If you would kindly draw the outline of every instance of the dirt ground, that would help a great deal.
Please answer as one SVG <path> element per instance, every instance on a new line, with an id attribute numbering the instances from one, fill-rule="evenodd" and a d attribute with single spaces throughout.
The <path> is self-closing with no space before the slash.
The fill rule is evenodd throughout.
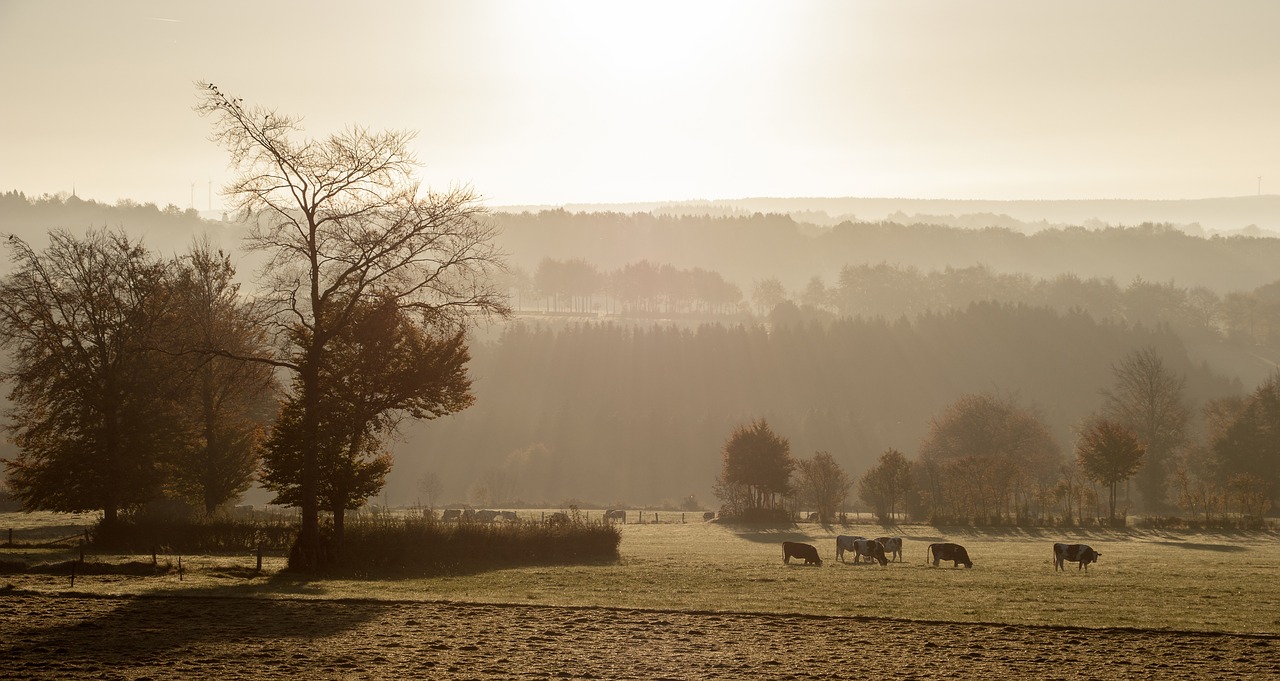
<path id="1" fill-rule="evenodd" d="M 14 591 L 0 595 L 0 679 L 87 677 L 111 679 L 226 678 L 420 678 L 475 679 L 526 678 L 649 679 L 799 679 L 843 677 L 862 671 L 891 678 L 976 678 L 1035 677 L 1039 679 L 1280 678 L 1280 637 L 906 622 L 878 619 L 672 612 L 508 605 L 206 597 L 84 597 Z"/>

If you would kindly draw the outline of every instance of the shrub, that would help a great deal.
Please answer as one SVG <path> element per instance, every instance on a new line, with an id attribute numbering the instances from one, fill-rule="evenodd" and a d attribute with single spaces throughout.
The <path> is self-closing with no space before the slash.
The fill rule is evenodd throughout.
<path id="1" fill-rule="evenodd" d="M 345 528 L 343 544 L 338 551 L 330 551 L 331 569 L 337 572 L 360 575 L 420 575 L 466 571 L 484 568 L 536 564 L 566 564 L 617 561 L 621 534 L 616 526 L 599 521 L 588 521 L 575 511 L 562 524 L 527 521 L 509 523 L 441 522 L 424 515 L 405 517 L 382 515 L 360 519 Z"/>
<path id="2" fill-rule="evenodd" d="M 172 553 L 199 554 L 236 553 L 255 550 L 260 543 L 268 550 L 287 550 L 298 530 L 292 519 L 234 519 L 224 518 L 202 519 L 175 519 L 146 515 L 117 519 L 114 523 L 101 522 L 91 531 L 91 544 L 95 549 L 137 553 L 160 551 Z"/>

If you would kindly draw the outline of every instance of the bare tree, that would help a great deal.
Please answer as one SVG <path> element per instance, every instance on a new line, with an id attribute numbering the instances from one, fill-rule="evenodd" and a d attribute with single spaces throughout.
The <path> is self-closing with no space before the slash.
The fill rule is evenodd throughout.
<path id="1" fill-rule="evenodd" d="M 837 510 L 844 502 L 850 491 L 852 484 L 848 476 L 830 453 L 819 451 L 810 459 L 797 460 L 797 469 L 800 479 L 799 487 L 814 503 L 821 523 L 828 524 L 834 520 Z"/>
<path id="2" fill-rule="evenodd" d="M 1168 476 L 1178 449 L 1186 442 L 1186 430 L 1190 412 L 1183 403 L 1184 378 L 1176 375 L 1168 368 L 1154 347 L 1146 347 L 1130 353 L 1112 368 L 1116 386 L 1102 393 L 1105 399 L 1104 414 L 1133 431 L 1145 449 L 1145 462 L 1134 478 L 1148 510 L 1158 510 L 1166 505 Z"/>
<path id="3" fill-rule="evenodd" d="M 464 327 L 475 314 L 509 314 L 504 295 L 497 290 L 493 276 L 502 260 L 492 241 L 495 234 L 472 190 L 460 187 L 444 193 L 424 192 L 413 175 L 417 165 L 407 147 L 414 134 L 403 131 L 375 132 L 356 126 L 322 140 L 294 139 L 301 119 L 259 107 L 248 107 L 210 83 L 201 83 L 197 112 L 213 120 L 212 139 L 227 150 L 239 175 L 223 192 L 252 225 L 246 246 L 268 254 L 259 283 L 275 306 L 281 349 L 274 357 L 257 359 L 297 372 L 301 451 L 298 505 L 301 511 L 301 526 L 290 564 L 305 570 L 322 562 L 318 496 L 321 472 L 317 463 L 322 397 L 328 389 L 320 372 L 336 335 L 356 320 L 359 303 L 381 296 L 411 313 L 424 328 Z"/>
<path id="4" fill-rule="evenodd" d="M 1258 476 L 1250 473 L 1238 473 L 1227 479 L 1227 489 L 1236 503 L 1237 510 L 1245 520 L 1259 520 L 1270 510 L 1272 505 L 1267 482 Z"/>
<path id="5" fill-rule="evenodd" d="M 427 508 L 431 509 L 435 507 L 436 502 L 443 489 L 439 475 L 434 471 L 426 471 L 420 477 L 418 481 L 418 490 L 426 499 Z"/>
<path id="6" fill-rule="evenodd" d="M 1077 463 L 1073 462 L 1069 464 L 1064 464 L 1059 469 L 1061 477 L 1052 489 L 1053 497 L 1065 503 L 1065 512 L 1064 519 L 1068 526 L 1077 522 L 1083 524 L 1084 497 L 1087 489 L 1087 480 Z"/>

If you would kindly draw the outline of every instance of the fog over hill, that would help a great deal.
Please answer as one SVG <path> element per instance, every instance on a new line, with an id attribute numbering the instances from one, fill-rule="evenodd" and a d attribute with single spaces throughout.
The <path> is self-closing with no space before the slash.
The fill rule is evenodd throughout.
<path id="1" fill-rule="evenodd" d="M 478 330 L 471 340 L 477 405 L 457 415 L 409 426 L 393 447 L 397 460 L 382 498 L 399 505 L 418 500 L 417 480 L 428 471 L 440 476 L 443 501 L 558 503 L 566 499 L 638 504 L 678 501 L 691 493 L 708 505 L 721 444 L 736 424 L 766 416 L 802 457 L 827 449 L 855 476 L 889 446 L 913 456 L 932 418 L 965 393 L 994 392 L 1041 412 L 1063 450 L 1070 451 L 1074 426 L 1097 406 L 1114 362 L 1139 347 L 1154 346 L 1187 382 L 1187 406 L 1197 413 L 1206 401 L 1251 390 L 1280 360 L 1280 240 L 1262 230 L 1280 229 L 1280 196 L 1178 202 L 1120 201 L 922 201 L 883 199 L 763 199 L 563 208 L 534 212 L 498 207 L 492 211 L 512 268 L 511 290 L 521 309 L 513 323 Z M 240 250 L 245 224 L 206 219 L 195 211 L 130 202 L 112 206 L 69 196 L 31 198 L 14 192 L 0 195 L 0 230 L 41 245 L 49 229 L 122 228 L 162 255 L 181 253 L 202 234 L 233 253 L 246 292 L 252 291 L 258 257 Z M 580 260 L 603 275 L 644 260 L 679 271 L 713 273 L 742 296 L 717 310 L 681 308 L 681 292 L 649 291 L 664 302 L 644 314 L 623 311 L 620 294 L 602 283 L 569 312 L 547 308 L 548 291 L 522 291 L 544 260 Z M 779 280 L 791 305 L 762 310 L 753 304 L 752 286 L 770 277 Z M 814 278 L 844 297 L 810 305 L 802 297 Z M 1215 316 L 1230 303 L 1251 315 L 1247 327 Z M 1196 288 L 1203 309 L 1191 309 L 1177 298 Z M 847 272 L 878 279 L 840 281 Z"/>
<path id="2" fill-rule="evenodd" d="M 790 215 L 798 221 L 830 226 L 845 221 L 868 221 L 921 222 L 978 228 L 991 226 L 1020 227 L 1026 232 L 1053 226 L 1130 226 L 1148 222 L 1175 224 L 1190 234 L 1243 234 L 1251 236 L 1280 236 L 1280 195 L 1248 196 L 1177 200 L 1113 199 L 1091 200 L 977 200 L 851 197 L 841 198 L 754 198 L 613 204 L 567 204 L 555 206 L 496 206 L 495 210 L 506 212 L 535 211 L 558 208 L 573 212 L 647 212 L 679 215 L 777 213 Z"/>

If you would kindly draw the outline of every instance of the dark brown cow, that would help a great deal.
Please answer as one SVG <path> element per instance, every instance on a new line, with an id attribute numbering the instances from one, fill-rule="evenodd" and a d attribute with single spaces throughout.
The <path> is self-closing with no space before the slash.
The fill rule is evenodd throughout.
<path id="1" fill-rule="evenodd" d="M 789 564 L 790 558 L 804 559 L 806 565 L 811 564 L 822 565 L 822 561 L 819 556 L 816 547 L 809 544 L 794 542 L 783 542 L 784 558 L 784 563 Z"/>
<path id="2" fill-rule="evenodd" d="M 938 567 L 940 561 L 947 560 L 953 561 L 953 568 L 963 563 L 966 568 L 972 568 L 973 563 L 964 547 L 954 543 L 935 543 L 928 546 L 926 554 L 926 563 L 932 555 L 933 566 Z"/>
<path id="3" fill-rule="evenodd" d="M 1064 562 L 1078 562 L 1078 570 L 1083 569 L 1087 572 L 1087 565 L 1092 562 L 1096 562 L 1101 554 L 1085 544 L 1073 544 L 1055 543 L 1054 548 L 1055 572 L 1060 569 L 1065 571 Z"/>

